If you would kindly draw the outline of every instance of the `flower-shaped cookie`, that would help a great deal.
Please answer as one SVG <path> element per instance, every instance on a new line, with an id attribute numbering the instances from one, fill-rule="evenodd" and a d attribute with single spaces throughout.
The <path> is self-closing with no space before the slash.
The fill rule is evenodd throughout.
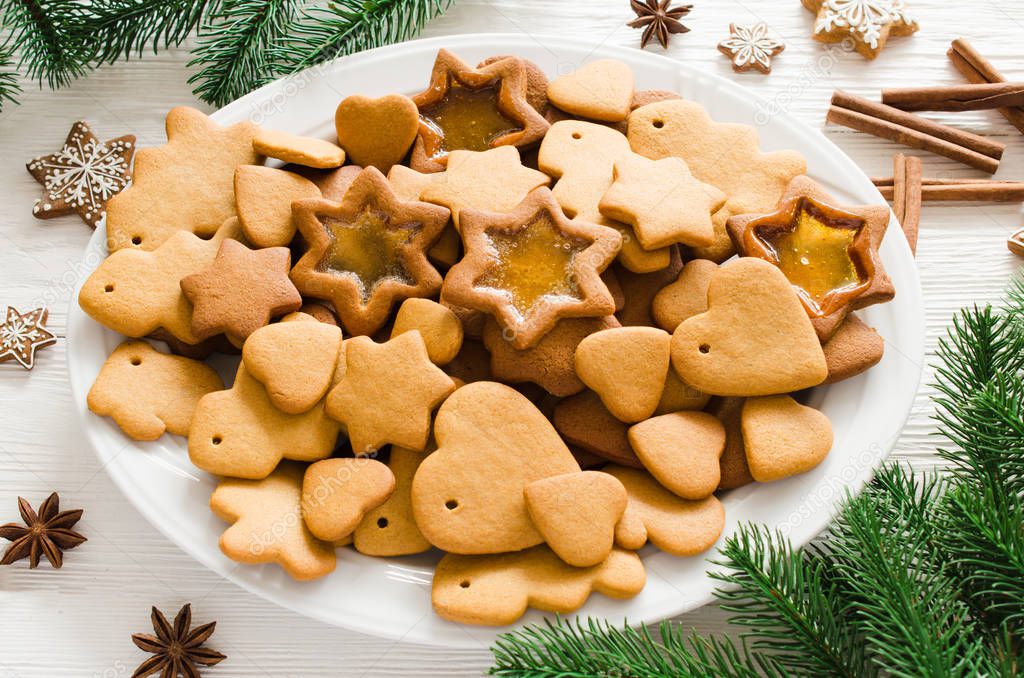
<path id="1" fill-rule="evenodd" d="M 480 68 L 473 68 L 448 51 L 441 48 L 437 55 L 427 89 L 412 97 L 420 113 L 420 128 L 412 153 L 410 165 L 418 171 L 430 172 L 444 170 L 448 153 L 454 150 L 482 151 L 500 145 L 526 146 L 540 141 L 550 124 L 526 100 L 526 74 L 521 60 L 514 58 L 501 59 Z"/>
<path id="2" fill-rule="evenodd" d="M 792 284 L 809 315 L 820 339 L 825 340 L 831 336 L 851 310 L 891 300 L 896 293 L 878 255 L 878 249 L 888 225 L 890 213 L 888 207 L 877 205 L 854 206 L 840 205 L 818 184 L 806 176 L 798 176 L 790 182 L 775 212 L 768 214 L 748 214 L 731 217 L 728 222 L 729 232 L 741 256 L 754 256 L 768 261 L 779 267 Z"/>
<path id="3" fill-rule="evenodd" d="M 298 201 L 294 205 L 295 221 L 309 248 L 291 272 L 292 280 L 303 294 L 331 301 L 349 334 L 371 334 L 384 325 L 395 302 L 412 297 L 429 297 L 439 290 L 443 279 L 427 259 L 426 250 L 437 240 L 448 221 L 449 209 L 431 204 L 400 201 L 382 173 L 371 167 L 360 171 L 340 204 L 320 199 Z"/>
<path id="4" fill-rule="evenodd" d="M 784 50 L 785 44 L 769 36 L 767 23 L 760 22 L 750 26 L 741 26 L 734 24 L 729 24 L 730 36 L 718 44 L 719 51 L 731 58 L 733 71 L 742 72 L 755 68 L 761 72 L 767 74 L 771 72 L 771 58 Z"/>
<path id="5" fill-rule="evenodd" d="M 530 193 L 511 213 L 503 214 L 466 210 L 461 214 L 462 235 L 466 251 L 464 258 L 449 271 L 444 283 L 444 298 L 454 304 L 490 313 L 496 318 L 513 348 L 525 349 L 535 345 L 562 318 L 607 316 L 615 311 L 614 299 L 599 274 L 609 265 L 621 246 L 621 236 L 615 229 L 567 219 L 549 189 L 540 188 Z"/>

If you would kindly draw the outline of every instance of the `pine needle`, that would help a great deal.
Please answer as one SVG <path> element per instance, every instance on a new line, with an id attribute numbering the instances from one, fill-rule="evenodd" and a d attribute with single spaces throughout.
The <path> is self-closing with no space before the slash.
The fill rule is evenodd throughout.
<path id="1" fill-rule="evenodd" d="M 15 57 L 13 44 L 9 40 L 0 45 L 0 113 L 4 110 L 5 103 L 16 103 L 21 90 L 17 75 L 15 71 Z"/>
<path id="2" fill-rule="evenodd" d="M 212 17 L 200 30 L 199 44 L 188 67 L 202 66 L 187 82 L 197 85 L 193 92 L 201 99 L 216 106 L 221 106 L 271 81 L 274 77 L 274 60 L 272 46 L 288 34 L 301 0 L 227 0 L 222 11 Z"/>
<path id="3" fill-rule="evenodd" d="M 201 23 L 206 17 L 219 12 L 222 0 L 93 0 L 84 11 L 79 29 L 83 38 L 95 47 L 90 59 L 98 63 L 113 62 L 120 58 L 129 58 L 134 54 L 141 56 L 146 48 L 151 48 L 154 54 L 160 49 L 180 45 Z"/>
<path id="4" fill-rule="evenodd" d="M 44 82 L 51 88 L 58 88 L 66 85 L 86 71 L 91 48 L 84 41 L 74 38 L 72 26 L 81 21 L 83 7 L 81 3 L 64 0 L 0 0 L 0 25 L 8 32 L 7 43 L 16 46 L 20 55 L 18 66 L 29 79 Z"/>

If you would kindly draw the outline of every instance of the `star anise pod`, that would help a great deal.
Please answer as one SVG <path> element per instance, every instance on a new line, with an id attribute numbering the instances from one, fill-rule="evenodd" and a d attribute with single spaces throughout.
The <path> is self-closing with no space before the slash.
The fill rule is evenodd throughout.
<path id="1" fill-rule="evenodd" d="M 132 634 L 132 640 L 137 647 L 154 655 L 140 664 L 133 674 L 131 678 L 142 678 L 159 673 L 160 678 L 176 678 L 180 676 L 187 678 L 199 678 L 200 674 L 197 665 L 214 666 L 226 658 L 223 654 L 214 650 L 202 647 L 215 630 L 216 622 L 208 623 L 191 630 L 191 604 L 185 604 L 177 614 L 172 627 L 162 612 L 154 606 L 151 613 L 151 621 L 156 635 L 144 634 Z"/>
<path id="2" fill-rule="evenodd" d="M 59 511 L 59 495 L 55 491 L 41 504 L 37 513 L 23 497 L 18 498 L 19 511 L 24 525 L 10 523 L 0 526 L 0 537 L 12 541 L 0 561 L 0 565 L 8 565 L 28 556 L 30 568 L 37 568 L 41 555 L 45 555 L 53 568 L 61 568 L 63 560 L 63 551 L 74 548 L 86 541 L 86 537 L 70 529 L 82 518 L 83 510 Z"/>
<path id="3" fill-rule="evenodd" d="M 671 35 L 688 32 L 690 29 L 681 23 L 680 19 L 688 14 L 692 10 L 693 5 L 683 5 L 676 7 L 670 7 L 671 0 L 631 0 L 630 5 L 638 18 L 628 23 L 631 28 L 644 28 L 641 40 L 641 48 L 645 47 L 652 37 L 656 37 L 663 48 L 667 48 Z"/>

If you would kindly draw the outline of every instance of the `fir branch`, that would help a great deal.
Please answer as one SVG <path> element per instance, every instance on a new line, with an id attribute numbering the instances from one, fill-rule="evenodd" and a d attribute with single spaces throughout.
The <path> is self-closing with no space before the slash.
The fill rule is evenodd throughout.
<path id="1" fill-rule="evenodd" d="M 16 103 L 21 90 L 17 75 L 15 71 L 15 56 L 13 43 L 9 40 L 0 44 L 0 112 L 3 111 L 5 103 Z"/>
<path id="2" fill-rule="evenodd" d="M 201 28 L 199 43 L 189 67 L 198 65 L 203 67 L 187 81 L 196 85 L 194 92 L 200 99 L 217 106 L 221 106 L 272 80 L 274 71 L 272 46 L 288 33 L 301 0 L 227 0 L 223 10 Z"/>
<path id="3" fill-rule="evenodd" d="M 444 13 L 454 0 L 337 0 L 328 7 L 308 9 L 292 28 L 288 37 L 273 51 L 279 75 L 287 75 L 336 57 L 406 40 L 415 36 L 428 21 Z"/>
<path id="4" fill-rule="evenodd" d="M 91 48 L 87 43 L 73 37 L 71 27 L 80 22 L 83 11 L 83 4 L 64 0 L 0 0 L 0 25 L 8 32 L 7 43 L 17 46 L 20 56 L 18 65 L 29 79 L 45 82 L 50 88 L 58 88 L 66 85 L 86 71 Z"/>
<path id="5" fill-rule="evenodd" d="M 722 550 L 723 560 L 717 564 L 728 567 L 729 571 L 710 575 L 729 585 L 720 589 L 717 594 L 724 610 L 736 613 L 731 621 L 748 629 L 743 635 L 752 641 L 752 649 L 769 652 L 791 674 L 861 678 L 877 673 L 864 656 L 863 642 L 842 612 L 841 598 L 826 559 L 811 553 L 796 552 L 782 536 L 757 526 L 742 526 L 738 532 L 728 538 Z"/>
<path id="6" fill-rule="evenodd" d="M 133 53 L 140 56 L 147 47 L 151 48 L 154 54 L 160 49 L 179 45 L 208 17 L 220 11 L 222 0 L 94 0 L 85 10 L 76 30 L 95 49 L 89 58 L 96 63 L 112 62 L 120 58 L 130 58 Z"/>

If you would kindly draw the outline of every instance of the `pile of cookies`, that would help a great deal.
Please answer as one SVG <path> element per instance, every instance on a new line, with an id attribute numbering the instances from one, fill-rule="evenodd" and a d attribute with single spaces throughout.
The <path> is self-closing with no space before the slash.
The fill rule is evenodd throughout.
<path id="1" fill-rule="evenodd" d="M 494 57 L 474 67 L 441 50 L 426 88 L 416 96 L 347 97 L 336 110 L 337 143 L 258 128 L 246 122 L 223 128 L 193 109 L 177 108 L 167 115 L 167 145 L 137 151 L 132 185 L 109 202 L 106 224 L 110 253 L 85 283 L 78 301 L 91 318 L 130 338 L 109 356 L 88 396 L 88 406 L 137 440 L 154 440 L 166 432 L 187 437 L 191 462 L 221 479 L 209 504 L 229 524 L 219 543 L 226 556 L 243 563 L 277 563 L 296 579 L 322 578 L 333 570 L 344 544 L 373 557 L 444 551 L 433 577 L 433 608 L 445 619 L 474 624 L 511 624 L 528 608 L 572 612 L 595 590 L 618 599 L 636 595 L 645 584 L 645 567 L 635 551 L 647 544 L 682 557 L 703 553 L 719 539 L 726 515 L 715 493 L 808 471 L 825 458 L 833 441 L 826 416 L 800 402 L 798 391 L 858 375 L 881 360 L 882 338 L 850 311 L 894 297 L 877 251 L 890 217 L 886 206 L 842 206 L 805 175 L 805 160 L 793 151 L 761 153 L 753 127 L 714 122 L 700 105 L 666 91 L 635 91 L 631 69 L 616 61 L 598 60 L 550 82 L 535 64 L 516 57 Z M 204 360 L 214 352 L 241 354 L 230 388 Z"/>

